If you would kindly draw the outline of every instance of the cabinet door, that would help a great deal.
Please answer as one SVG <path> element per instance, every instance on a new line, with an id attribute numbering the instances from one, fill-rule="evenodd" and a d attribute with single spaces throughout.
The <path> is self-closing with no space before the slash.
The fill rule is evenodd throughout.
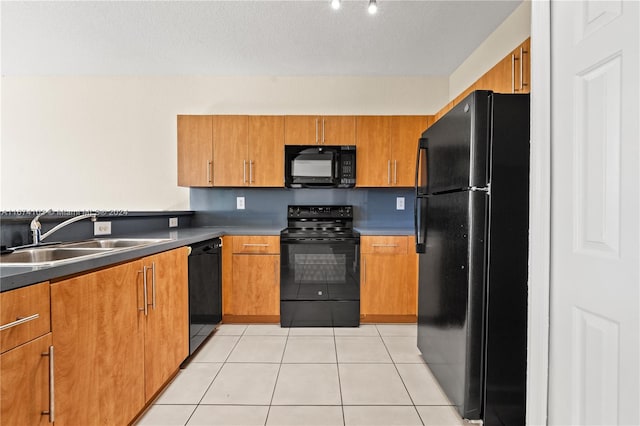
<path id="1" fill-rule="evenodd" d="M 418 141 L 422 133 L 428 127 L 428 121 L 426 116 L 393 116 L 391 119 L 391 148 L 392 170 L 392 186 L 412 187 L 415 183 L 415 172 Z"/>
<path id="2" fill-rule="evenodd" d="M 127 425 L 145 404 L 144 387 L 144 315 L 139 311 L 143 306 L 141 263 L 136 261 L 69 279 L 51 285 L 51 318 L 55 351 L 55 425 Z"/>
<path id="3" fill-rule="evenodd" d="M 356 181 L 357 187 L 382 187 L 391 185 L 392 173 L 392 166 L 390 148 L 390 138 L 391 118 L 388 116 L 357 116 L 356 121 L 357 134 L 356 143 L 357 148 Z"/>
<path id="4" fill-rule="evenodd" d="M 213 180 L 214 186 L 243 186 L 248 185 L 249 162 L 248 147 L 248 116 L 244 115 L 239 115 L 235 116 L 213 116 Z"/>
<path id="5" fill-rule="evenodd" d="M 213 182 L 212 171 L 213 152 L 212 137 L 212 116 L 179 115 L 177 118 L 178 172 L 178 186 L 212 186 Z"/>
<path id="6" fill-rule="evenodd" d="M 416 315 L 417 286 L 416 277 L 416 264 L 415 255 L 411 254 L 405 255 L 367 254 L 362 256 L 363 262 L 361 274 L 361 315 L 393 315 L 397 316 Z"/>
<path id="7" fill-rule="evenodd" d="M 321 143 L 327 145 L 356 145 L 356 125 L 354 116 L 325 116 L 320 119 L 319 124 L 321 132 Z"/>
<path id="8" fill-rule="evenodd" d="M 232 281 L 232 293 L 229 303 L 229 314 L 234 315 L 279 315 L 279 281 L 280 255 L 260 255 L 234 254 L 232 261 L 233 276 Z"/>
<path id="9" fill-rule="evenodd" d="M 176 371 L 189 354 L 188 262 L 187 258 L 188 249 L 183 247 L 178 249 L 147 257 L 142 260 L 147 275 L 148 315 L 146 319 L 144 360 L 145 358 L 145 400 L 149 400 Z"/>
<path id="10" fill-rule="evenodd" d="M 321 126 L 320 119 L 316 116 L 285 116 L 285 145 L 315 145 L 319 143 L 321 139 Z"/>
<path id="11" fill-rule="evenodd" d="M 48 425 L 50 417 L 42 412 L 49 410 L 49 375 L 50 357 L 41 355 L 48 353 L 52 343 L 51 332 L 37 339 L 4 353 L 0 357 L 0 424 L 8 426 L 17 425 Z M 90 392 L 90 388 L 83 391 Z"/>
<path id="12" fill-rule="evenodd" d="M 284 187 L 284 116 L 249 116 L 249 134 L 248 138 L 249 144 L 249 174 L 248 178 L 250 186 L 263 187 Z"/>

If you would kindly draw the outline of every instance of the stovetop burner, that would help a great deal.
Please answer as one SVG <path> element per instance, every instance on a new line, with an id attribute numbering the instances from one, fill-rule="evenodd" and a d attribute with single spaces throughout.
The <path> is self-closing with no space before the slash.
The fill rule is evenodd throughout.
<path id="1" fill-rule="evenodd" d="M 321 240 L 341 240 L 358 238 L 359 234 L 352 229 L 353 213 L 353 207 L 341 205 L 339 206 L 301 206 L 297 205 L 288 207 L 287 221 L 288 227 L 281 232 L 281 239 L 285 239 L 303 240 L 307 239 L 316 241 Z"/>

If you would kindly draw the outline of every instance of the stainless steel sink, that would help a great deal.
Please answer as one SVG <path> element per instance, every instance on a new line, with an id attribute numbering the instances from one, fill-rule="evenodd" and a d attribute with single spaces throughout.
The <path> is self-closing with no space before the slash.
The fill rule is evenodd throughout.
<path id="1" fill-rule="evenodd" d="M 48 265 L 85 257 L 101 255 L 112 251 L 111 249 L 93 249 L 71 248 L 62 248 L 57 247 L 53 248 L 34 248 L 17 250 L 12 253 L 0 256 L 0 265 L 5 266 L 27 266 Z"/>
<path id="2" fill-rule="evenodd" d="M 70 243 L 63 243 L 53 246 L 27 247 L 17 250 L 12 253 L 0 256 L 0 266 L 51 266 L 60 263 L 89 258 L 132 248 L 140 247 L 161 242 L 168 241 L 168 239 L 118 238 L 106 238 Z"/>
<path id="3" fill-rule="evenodd" d="M 165 239 L 117 239 L 98 239 L 73 243 L 64 243 L 58 246 L 60 247 L 69 248 L 103 248 L 108 249 L 127 248 L 136 247 L 168 241 L 170 240 Z"/>

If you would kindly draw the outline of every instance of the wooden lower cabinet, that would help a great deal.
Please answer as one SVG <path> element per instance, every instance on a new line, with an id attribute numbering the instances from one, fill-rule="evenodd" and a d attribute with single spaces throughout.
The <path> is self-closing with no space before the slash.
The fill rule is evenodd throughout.
<path id="1" fill-rule="evenodd" d="M 187 260 L 188 248 L 181 248 L 145 258 L 141 261 L 146 268 L 148 287 L 148 314 L 145 318 L 145 375 L 145 400 L 151 399 L 160 388 L 174 375 L 179 365 L 185 360 L 189 353 L 188 306 L 188 265 Z"/>
<path id="2" fill-rule="evenodd" d="M 145 405 L 144 379 L 144 335 L 145 319 L 141 311 L 144 301 L 141 276 L 142 265 L 140 261 L 135 261 L 51 284 L 51 307 L 55 354 L 56 425 L 124 425 L 129 423 Z"/>
<path id="3" fill-rule="evenodd" d="M 51 315 L 55 351 L 56 425 L 124 425 L 130 423 L 162 386 L 178 370 L 180 363 L 188 356 L 188 301 L 187 248 L 182 248 L 61 281 L 51 284 Z M 145 297 L 145 275 L 147 292 Z"/>
<path id="4" fill-rule="evenodd" d="M 33 426 L 50 424 L 50 416 L 42 412 L 49 412 L 49 387 L 50 379 L 49 374 L 50 356 L 42 354 L 49 354 L 49 349 L 52 344 L 52 336 L 49 332 L 43 336 L 3 353 L 0 357 L 0 415 L 0 424 L 8 426 L 21 425 L 28 425 Z"/>
<path id="5" fill-rule="evenodd" d="M 361 236 L 361 322 L 415 322 L 417 313 L 417 256 L 411 249 L 411 237 L 405 236 Z"/>
<path id="6" fill-rule="evenodd" d="M 223 254 L 223 322 L 254 322 L 279 323 L 280 294 L 279 290 L 280 270 L 279 236 L 225 236 L 223 240 L 224 245 Z"/>

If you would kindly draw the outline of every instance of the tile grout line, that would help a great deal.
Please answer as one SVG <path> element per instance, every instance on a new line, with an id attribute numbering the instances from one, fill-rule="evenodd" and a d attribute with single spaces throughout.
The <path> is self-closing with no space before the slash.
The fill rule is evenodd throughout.
<path id="1" fill-rule="evenodd" d="M 396 371 L 411 402 L 415 412 L 418 416 L 418 418 L 422 424 L 424 426 L 424 422 L 421 417 L 419 411 L 418 411 L 414 400 L 411 394 L 408 389 L 406 384 L 398 368 L 395 360 L 391 354 L 387 344 L 380 333 L 381 339 L 383 344 L 389 356 Z M 376 323 L 376 329 L 380 332 Z M 393 336 L 386 336 L 389 337 L 395 337 Z"/>
<path id="2" fill-rule="evenodd" d="M 275 391 L 277 386 L 279 377 L 283 362 L 289 338 L 290 332 L 290 328 L 288 328 L 282 353 L 278 367 L 278 371 L 276 375 L 276 379 L 274 383 L 271 398 L 267 410 L 267 414 L 264 422 L 264 426 L 266 426 L 268 421 L 271 409 L 273 403 L 273 399 L 275 395 Z"/>
<path id="3" fill-rule="evenodd" d="M 227 361 L 245 333 L 248 325 L 239 336 L 237 340 L 223 361 L 221 366 L 216 373 L 213 378 L 209 385 L 202 395 L 197 403 L 195 408 L 187 420 L 185 426 L 187 425 L 197 410 L 201 405 L 207 405 L 201 403 L 207 393 L 222 370 L 227 362 Z M 214 335 L 210 335 L 210 340 L 214 339 Z"/>
<path id="4" fill-rule="evenodd" d="M 342 392 L 342 388 L 340 376 L 340 365 L 337 348 L 337 341 L 335 331 L 335 327 L 332 327 L 332 331 L 334 344 L 334 350 L 336 358 L 336 368 L 338 380 L 338 387 L 340 398 L 340 406 L 342 417 L 342 425 L 345 426 L 346 422 L 344 410 L 344 402 Z"/>

